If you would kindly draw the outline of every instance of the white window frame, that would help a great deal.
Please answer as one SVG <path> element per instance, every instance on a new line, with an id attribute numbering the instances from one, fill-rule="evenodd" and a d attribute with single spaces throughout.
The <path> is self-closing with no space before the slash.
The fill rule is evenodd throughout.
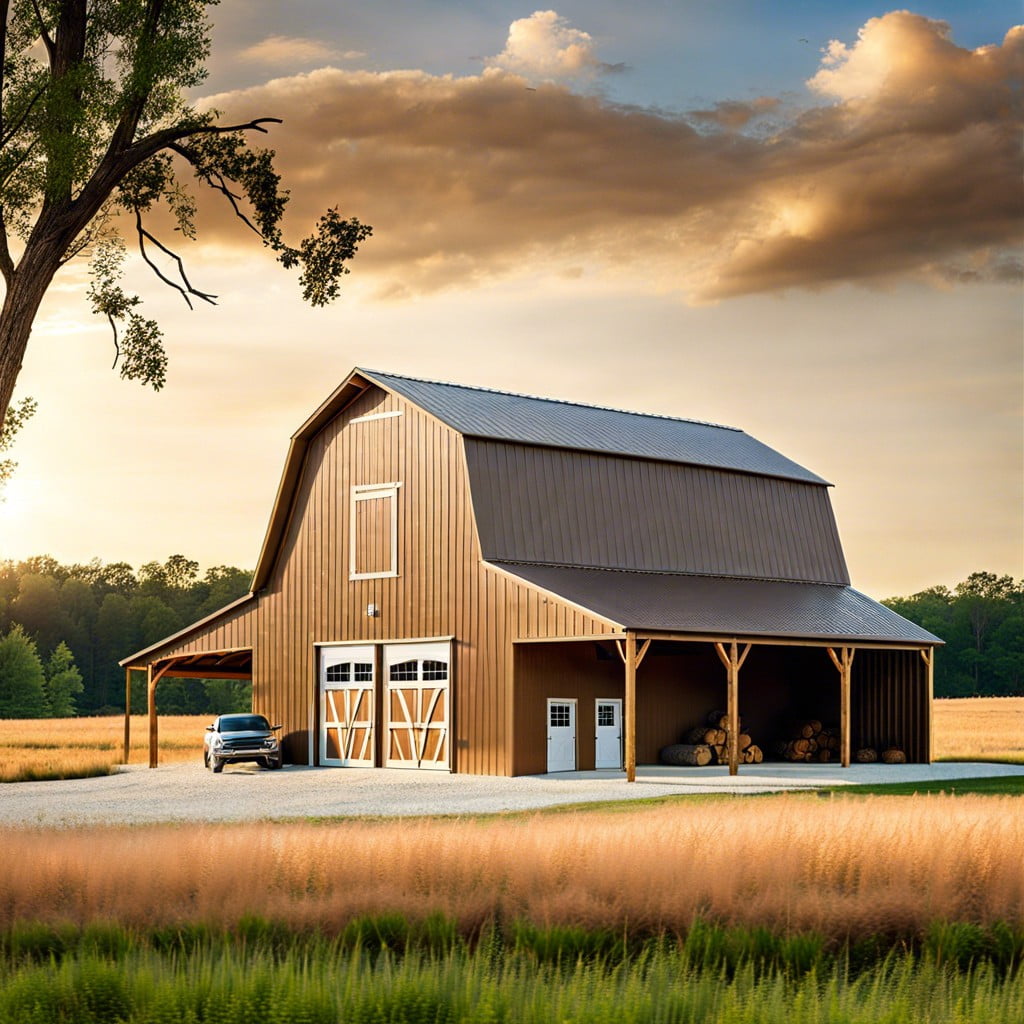
<path id="1" fill-rule="evenodd" d="M 389 578 L 398 577 L 398 491 L 401 486 L 400 481 L 380 484 L 364 485 L 356 485 L 352 487 L 350 503 L 350 544 L 349 548 L 350 580 Z M 363 573 L 356 572 L 356 532 L 357 502 L 376 499 L 389 498 L 391 514 L 391 565 L 389 570 L 379 572 Z"/>

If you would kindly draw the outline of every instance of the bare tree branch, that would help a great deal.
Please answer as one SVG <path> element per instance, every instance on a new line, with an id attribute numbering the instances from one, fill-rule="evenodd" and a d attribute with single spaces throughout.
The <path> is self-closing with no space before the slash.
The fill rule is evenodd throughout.
<path id="1" fill-rule="evenodd" d="M 193 287 L 187 277 L 181 257 L 164 245 L 143 227 L 140 211 L 136 210 L 136 228 L 138 235 L 140 252 L 143 258 L 160 280 L 180 292 L 189 308 L 193 309 L 192 303 L 189 296 L 193 295 L 215 306 L 216 295 L 200 291 Z M 178 271 L 185 286 L 185 288 L 167 277 L 163 273 L 150 258 L 146 251 L 145 244 L 146 238 L 166 254 L 175 260 L 178 266 Z"/>
<path id="2" fill-rule="evenodd" d="M 46 49 L 51 67 L 53 66 L 55 54 L 55 50 L 54 43 L 47 30 L 37 0 L 32 0 L 32 6 L 35 13 L 39 29 L 39 33 Z"/>
<path id="3" fill-rule="evenodd" d="M 235 215 L 259 237 L 263 239 L 263 234 L 241 209 L 238 204 L 239 195 L 231 190 L 222 174 L 216 171 L 214 176 L 204 173 L 200 173 L 200 178 L 215 190 L 220 192 L 225 196 L 232 207 Z M 194 166 L 197 160 L 197 154 L 186 147 L 175 144 L 167 147 L 177 153 Z"/>
<path id="4" fill-rule="evenodd" d="M 44 82 L 39 88 L 25 107 L 16 123 L 5 131 L 0 132 L 0 150 L 14 137 L 24 124 L 36 103 L 46 90 L 46 85 Z"/>
<path id="5" fill-rule="evenodd" d="M 113 339 L 115 354 L 111 369 L 115 369 L 117 365 L 120 355 L 120 351 L 119 340 L 116 322 L 112 314 L 108 313 L 107 318 L 111 326 L 113 334 Z"/>

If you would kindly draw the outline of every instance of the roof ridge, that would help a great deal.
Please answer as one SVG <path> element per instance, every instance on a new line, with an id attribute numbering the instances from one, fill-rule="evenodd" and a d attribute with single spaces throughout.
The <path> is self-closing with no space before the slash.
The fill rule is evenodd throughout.
<path id="1" fill-rule="evenodd" d="M 410 376 L 356 366 L 356 372 L 372 376 L 390 377 L 402 380 L 512 397 L 546 402 L 552 404 L 604 411 L 645 418 L 692 424 L 740 433 L 745 433 L 742 428 L 698 419 L 638 411 L 550 397 L 510 391 L 499 389 L 422 377 Z"/>

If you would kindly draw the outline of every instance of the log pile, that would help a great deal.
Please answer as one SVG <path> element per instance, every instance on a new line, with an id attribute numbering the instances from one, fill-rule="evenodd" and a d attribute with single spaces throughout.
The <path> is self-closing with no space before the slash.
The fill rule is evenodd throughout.
<path id="1" fill-rule="evenodd" d="M 796 722 L 788 729 L 786 738 L 776 741 L 773 745 L 773 752 L 785 760 L 793 762 L 815 762 L 826 763 L 839 759 L 841 744 L 839 729 L 832 727 L 824 727 L 819 720 L 801 720 Z"/>
<path id="2" fill-rule="evenodd" d="M 718 709 L 707 714 L 705 723 L 689 730 L 683 735 L 683 743 L 664 748 L 661 755 L 663 764 L 708 764 L 727 765 L 729 760 L 728 735 L 728 715 Z M 739 764 L 762 763 L 763 751 L 752 739 L 751 735 L 743 730 L 741 721 L 738 739 Z M 693 757 L 695 760 L 667 760 L 666 757 L 679 758 Z"/>
<path id="3" fill-rule="evenodd" d="M 857 750 L 854 756 L 855 760 L 860 763 L 873 763 L 879 760 L 887 764 L 900 764 L 907 763 L 906 753 L 897 747 L 890 747 L 886 749 L 879 755 L 877 749 L 868 747 Z"/>

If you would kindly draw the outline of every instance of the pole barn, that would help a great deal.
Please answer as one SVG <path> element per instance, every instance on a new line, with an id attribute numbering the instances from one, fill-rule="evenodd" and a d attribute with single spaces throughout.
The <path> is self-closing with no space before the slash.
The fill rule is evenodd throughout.
<path id="1" fill-rule="evenodd" d="M 738 429 L 694 421 L 634 413 L 355 369 L 293 436 L 249 595 L 120 663 L 148 677 L 152 764 L 156 764 L 158 680 L 166 676 L 252 678 L 254 710 L 283 723 L 283 750 L 289 763 L 512 775 L 608 768 L 634 778 L 637 763 L 656 763 L 663 748 L 693 740 L 718 713 L 710 750 L 734 774 L 758 752 L 833 758 L 846 766 L 858 750 L 898 748 L 909 761 L 931 761 L 932 657 L 941 640 L 852 588 L 825 480 Z M 816 739 L 793 739 L 793 725 L 811 721 Z"/>

